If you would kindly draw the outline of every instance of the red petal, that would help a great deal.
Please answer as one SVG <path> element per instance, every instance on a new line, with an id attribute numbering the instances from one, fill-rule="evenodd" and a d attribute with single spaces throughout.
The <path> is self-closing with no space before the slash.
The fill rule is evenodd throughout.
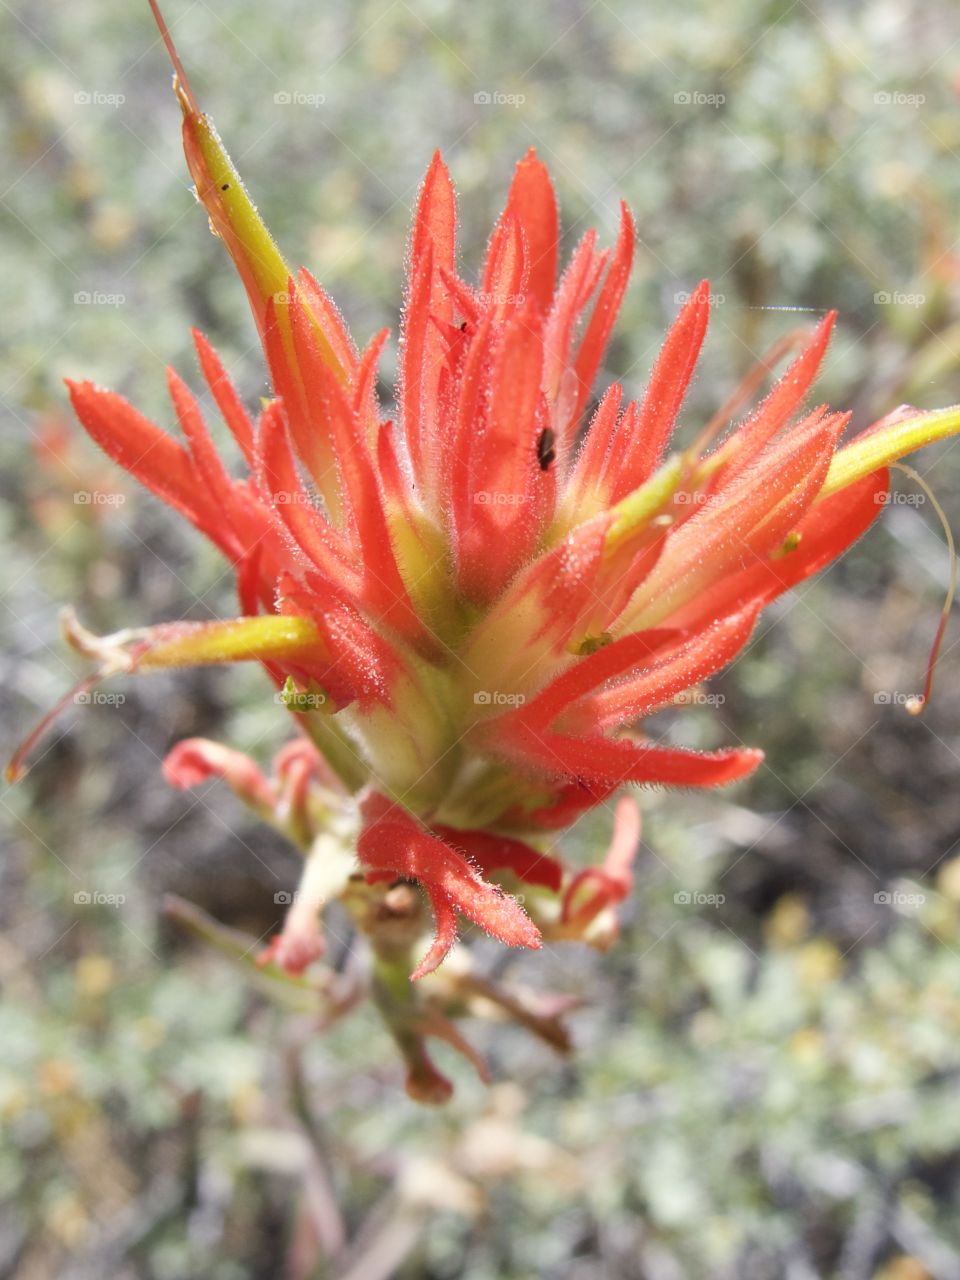
<path id="1" fill-rule="evenodd" d="M 364 352 L 356 373 L 353 397 L 353 407 L 361 422 L 366 424 L 366 432 L 368 447 L 375 451 L 380 425 L 380 418 L 376 387 L 379 360 L 385 343 L 389 336 L 389 329 L 383 329 L 373 337 Z"/>
<path id="2" fill-rule="evenodd" d="M 485 601 L 494 598 L 534 547 L 539 526 L 534 486 L 544 478 L 537 459 L 537 440 L 543 425 L 539 414 L 542 367 L 542 342 L 537 319 L 532 309 L 526 309 L 507 320 L 495 358 L 490 383 L 488 418 L 478 437 L 474 438 L 470 469 L 469 493 L 473 499 L 462 513 L 467 519 L 460 531 L 457 549 L 461 588 L 468 598 Z"/>
<path id="3" fill-rule="evenodd" d="M 619 383 L 612 383 L 604 394 L 594 414 L 582 446 L 577 456 L 569 482 L 564 509 L 582 519 L 593 513 L 591 508 L 584 509 L 583 503 L 596 494 L 619 425 L 623 388 Z M 608 505 L 607 495 L 603 494 L 603 505 Z"/>
<path id="4" fill-rule="evenodd" d="M 799 542 L 795 550 L 777 559 L 758 561 L 740 573 L 728 577 L 694 599 L 675 617 L 678 625 L 694 628 L 711 619 L 755 603 L 762 607 L 800 582 L 819 571 L 846 551 L 867 529 L 884 509 L 883 500 L 889 488 L 889 472 L 883 469 L 823 501 L 814 504 L 796 525 Z"/>
<path id="5" fill-rule="evenodd" d="M 673 430 L 678 413 L 692 377 L 708 324 L 710 285 L 705 279 L 698 285 L 671 328 L 656 362 L 635 420 L 623 435 L 623 448 L 611 462 L 609 482 L 611 501 L 618 501 L 647 480 L 658 464 Z"/>
<path id="6" fill-rule="evenodd" d="M 222 417 L 236 440 L 249 466 L 254 466 L 253 424 L 228 376 L 218 355 L 201 332 L 195 328 L 192 332 L 202 371 Z"/>
<path id="7" fill-rule="evenodd" d="M 222 546 L 222 531 L 218 510 L 198 478 L 189 454 L 181 445 L 138 412 L 122 397 L 88 382 L 76 383 L 68 380 L 67 384 L 74 409 L 83 426 L 107 455 L 158 496 L 185 516 L 218 544 Z"/>
<path id="8" fill-rule="evenodd" d="M 363 600 L 366 607 L 408 637 L 416 640 L 423 637 L 423 627 L 411 603 L 397 563 L 383 505 L 383 497 L 366 433 L 356 412 L 328 367 L 317 358 L 309 342 L 309 320 L 303 307 L 294 300 L 291 309 L 292 330 L 297 356 L 311 402 L 320 408 L 334 439 L 339 467 L 363 556 Z M 375 343 L 366 357 L 372 361 L 379 349 Z"/>
<path id="9" fill-rule="evenodd" d="M 847 416 L 839 414 L 824 418 L 817 414 L 799 424 L 781 443 L 768 450 L 763 459 L 715 495 L 669 537 L 666 552 L 634 598 L 626 615 L 632 626 L 651 626 L 672 618 L 672 614 L 723 577 L 766 559 L 795 527 L 821 487 Z"/>
<path id="10" fill-rule="evenodd" d="M 283 405 L 272 401 L 264 408 L 257 435 L 258 481 L 262 488 L 272 499 L 274 516 L 325 579 L 340 593 L 353 597 L 359 592 L 360 583 L 356 572 L 348 564 L 342 540 L 315 507 L 303 486 L 291 451 Z"/>
<path id="11" fill-rule="evenodd" d="M 605 909 L 623 900 L 631 891 L 633 884 L 632 867 L 638 850 L 641 830 L 640 814 L 633 797 L 625 796 L 618 801 L 615 813 L 613 834 L 601 868 L 587 868 L 574 878 L 564 895 L 561 918 L 565 923 L 575 922 L 583 926 L 587 924 Z M 583 889 L 593 887 L 593 893 L 584 901 L 582 896 Z"/>
<path id="12" fill-rule="evenodd" d="M 522 303 L 527 274 L 526 253 L 520 221 L 509 205 L 496 226 L 490 241 L 484 272 L 481 296 L 481 303 L 491 309 L 498 319 L 502 319 L 516 310 Z"/>
<path id="13" fill-rule="evenodd" d="M 457 913 L 453 901 L 449 895 L 439 890 L 425 885 L 434 918 L 435 936 L 428 950 L 410 976 L 413 982 L 436 970 L 457 940 Z"/>
<path id="14" fill-rule="evenodd" d="M 644 663 L 675 640 L 677 633 L 672 630 L 649 630 L 621 638 L 589 655 L 578 659 L 562 674 L 555 679 L 530 702 L 491 723 L 494 727 L 506 720 L 518 721 L 531 728 L 544 729 L 572 704 L 611 680 Z"/>
<path id="15" fill-rule="evenodd" d="M 307 394 L 304 371 L 300 368 L 291 330 L 295 292 L 292 279 L 289 284 L 288 301 L 269 300 L 266 306 L 264 344 L 274 389 L 282 399 L 294 447 L 298 457 L 319 493 L 323 495 L 331 519 L 339 521 L 338 471 L 329 422 L 322 416 L 321 406 Z M 311 325 L 302 343 L 312 354 L 316 363 L 328 369 L 331 378 L 336 384 L 337 378 L 324 363 Z"/>
<path id="16" fill-rule="evenodd" d="M 444 353 L 444 337 L 430 321 L 431 315 L 447 323 L 453 322 L 453 300 L 443 274 L 455 272 L 455 242 L 456 220 L 455 196 L 446 166 L 436 152 L 420 193 L 414 225 L 408 272 L 408 297 L 403 319 L 400 374 L 403 426 L 415 474 L 422 485 L 428 470 L 428 455 L 437 417 L 437 394 Z"/>
<path id="17" fill-rule="evenodd" d="M 216 742 L 201 738 L 189 738 L 181 741 L 168 753 L 163 762 L 163 775 L 168 784 L 180 789 L 188 789 L 198 786 L 212 777 L 220 778 L 249 803 L 272 812 L 277 800 L 275 791 L 255 762 L 247 755 Z"/>
<path id="18" fill-rule="evenodd" d="M 329 347 L 346 376 L 348 382 L 352 383 L 356 380 L 358 362 L 356 347 L 336 306 L 321 286 L 306 268 L 301 268 L 298 273 L 299 292 L 321 333 L 323 340 Z"/>
<path id="19" fill-rule="evenodd" d="M 438 936 L 428 955 L 415 972 L 419 977 L 437 966 L 453 942 L 455 926 L 451 929 L 451 904 L 462 914 L 507 945 L 537 948 L 541 945 L 539 932 L 515 900 L 479 878 L 467 862 L 448 845 L 417 825 L 410 815 L 381 796 L 372 794 L 363 802 L 362 811 L 366 824 L 358 840 L 358 858 L 367 871 L 377 873 L 388 872 L 418 880 L 428 892 L 437 918 Z"/>
<path id="20" fill-rule="evenodd" d="M 197 402 L 183 381 L 173 369 L 168 367 L 167 372 L 168 391 L 187 442 L 197 471 L 223 513 L 227 513 L 234 504 L 234 484 L 226 471 L 210 436 Z"/>
<path id="21" fill-rule="evenodd" d="M 660 654 L 652 665 L 634 677 L 596 694 L 573 713 L 567 725 L 576 731 L 583 727 L 609 729 L 650 714 L 669 703 L 679 694 L 697 684 L 728 664 L 746 644 L 752 632 L 760 606 L 756 605 L 717 621 L 691 637 L 681 633 L 675 646 Z"/>
<path id="22" fill-rule="evenodd" d="M 578 420 L 587 401 L 618 314 L 626 288 L 632 264 L 635 234 L 633 220 L 626 204 L 621 204 L 621 226 L 612 261 L 591 316 L 590 321 L 577 353 L 575 367 L 578 383 L 577 397 L 573 420 Z"/>
<path id="23" fill-rule="evenodd" d="M 730 749 L 706 753 L 635 743 L 622 739 L 612 740 L 598 736 L 576 737 L 551 733 L 539 734 L 523 727 L 500 737 L 500 753 L 534 766 L 548 775 L 580 779 L 593 784 L 619 785 L 627 782 L 698 787 L 721 785 L 737 780 L 751 773 L 763 759 L 763 752 L 749 749 Z"/>
<path id="24" fill-rule="evenodd" d="M 449 845 L 464 854 L 485 877 L 498 870 L 509 870 L 524 882 L 558 891 L 562 880 L 563 868 L 559 862 L 522 841 L 506 836 L 479 830 L 463 830 L 437 825 L 431 830 Z"/>
<path id="25" fill-rule="evenodd" d="M 394 690 L 405 669 L 397 651 L 349 604 L 307 591 L 291 575 L 283 574 L 278 585 L 279 605 L 281 613 L 311 617 L 323 640 L 322 652 L 326 662 L 317 661 L 311 670 L 312 677 L 330 693 L 338 708 L 357 700 L 362 711 L 374 706 L 391 706 Z"/>
<path id="26" fill-rule="evenodd" d="M 468 666 L 489 669 L 498 664 L 505 677 L 511 666 L 520 666 L 524 673 L 531 671 L 534 662 L 547 661 L 552 669 L 572 638 L 584 630 L 584 619 L 595 603 L 597 578 L 611 516 L 604 513 L 577 528 L 563 542 L 545 552 L 518 575 L 475 630 L 464 658 Z"/>
<path id="27" fill-rule="evenodd" d="M 545 365 L 544 374 L 544 389 L 553 406 L 557 406 L 561 396 L 563 377 L 569 366 L 574 332 L 579 315 L 595 289 L 608 255 L 595 253 L 596 231 L 590 230 L 584 235 L 563 274 L 544 332 Z M 576 404 L 576 391 L 568 413 L 555 417 L 554 427 L 559 437 L 564 430 Z"/>
<path id="28" fill-rule="evenodd" d="M 473 476 L 471 462 L 476 434 L 483 429 L 488 404 L 487 391 L 492 352 L 493 315 L 489 312 L 484 315 L 470 341 L 459 382 L 459 393 L 452 446 L 448 463 L 450 503 L 451 537 L 456 547 L 462 532 L 469 529 L 475 514 L 473 507 L 474 493 L 471 486 Z"/>
<path id="29" fill-rule="evenodd" d="M 830 338 L 837 312 L 829 312 L 820 324 L 811 342 L 789 367 L 784 375 L 753 414 L 719 449 L 720 455 L 731 454 L 731 460 L 721 472 L 721 483 L 726 484 L 736 475 L 740 475 L 783 427 L 798 409 L 817 374 Z"/>
<path id="30" fill-rule="evenodd" d="M 536 301 L 542 313 L 546 313 L 552 302 L 556 281 L 558 235 L 558 217 L 556 199 L 547 168 L 537 157 L 533 148 L 517 166 L 508 198 L 508 207 L 512 208 L 521 225 L 526 249 L 527 271 L 527 291 Z"/>
<path id="31" fill-rule="evenodd" d="M 540 830 L 562 830 L 567 828 L 583 813 L 599 804 L 616 789 L 616 784 L 592 784 L 582 780 L 577 780 L 564 784 L 558 791 L 556 797 L 551 803 L 526 812 L 519 810 L 510 811 L 503 816 L 504 825 L 519 827 L 527 825 Z"/>

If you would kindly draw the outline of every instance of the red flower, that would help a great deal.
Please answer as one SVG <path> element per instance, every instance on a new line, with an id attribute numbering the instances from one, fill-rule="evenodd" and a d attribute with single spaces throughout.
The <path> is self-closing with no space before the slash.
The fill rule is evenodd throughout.
<path id="1" fill-rule="evenodd" d="M 416 975 L 435 967 L 452 942 L 459 912 L 511 945 L 537 946 L 540 933 L 516 902 L 483 877 L 499 868 L 546 889 L 560 889 L 560 867 L 529 844 L 628 782 L 705 786 L 734 781 L 757 767 L 760 752 L 737 748 L 701 754 L 647 741 L 637 723 L 728 663 L 744 647 L 761 608 L 843 552 L 875 520 L 887 489 L 887 463 L 920 445 L 960 429 L 960 411 L 905 415 L 838 448 L 848 415 L 803 407 L 827 345 L 835 314 L 829 314 L 765 401 L 718 444 L 706 435 L 689 449 L 668 452 L 709 320 L 709 285 L 698 285 L 674 322 L 641 399 L 629 402 L 616 384 L 590 409 L 595 383 L 628 281 L 634 247 L 633 219 L 624 205 L 614 250 L 600 250 L 593 231 L 584 236 L 558 281 L 558 211 L 548 171 L 532 151 L 520 162 L 476 284 L 457 268 L 454 188 L 438 153 L 420 192 L 409 251 L 394 424 L 377 401 L 376 371 L 386 332 L 358 352 L 331 300 L 307 272 L 289 272 L 181 74 L 185 150 L 199 196 L 241 273 L 264 348 L 275 396 L 253 423 L 206 339 L 194 333 L 201 371 L 247 469 L 238 480 L 219 458 L 192 392 L 172 370 L 168 384 L 182 439 L 162 431 L 116 394 L 83 381 L 68 383 L 77 416 L 106 453 L 205 533 L 235 566 L 242 618 L 222 623 L 182 623 L 97 640 L 74 628 L 75 643 L 99 658 L 103 672 L 248 659 L 260 659 L 295 717 L 348 791 L 366 788 L 356 856 L 368 877 L 419 880 L 436 913 L 436 940 Z M 563 920 L 588 922 L 629 883 L 622 855 L 613 871 L 585 873 L 566 888 Z M 247 776 L 239 781 L 266 806 L 271 783 Z M 168 770 L 181 782 L 192 758 L 182 750 Z M 202 757 L 197 767 L 236 776 L 229 763 Z M 319 945 L 310 937 L 296 950 L 295 967 Z"/>

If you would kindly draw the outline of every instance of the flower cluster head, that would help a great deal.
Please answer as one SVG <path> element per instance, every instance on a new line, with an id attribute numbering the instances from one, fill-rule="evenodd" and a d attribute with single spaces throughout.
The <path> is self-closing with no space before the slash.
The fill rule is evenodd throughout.
<path id="1" fill-rule="evenodd" d="M 595 384 L 629 279 L 636 232 L 626 205 L 612 250 L 588 231 L 561 267 L 556 197 L 546 168 L 532 151 L 519 162 L 478 278 L 468 278 L 457 261 L 455 192 L 442 157 L 435 155 L 420 190 L 407 261 L 397 389 L 391 406 L 380 404 L 376 374 L 387 331 L 358 350 L 331 299 L 307 271 L 289 271 L 180 70 L 185 152 L 198 195 L 242 279 L 267 360 L 273 395 L 253 421 L 208 340 L 194 332 L 200 371 L 237 447 L 229 465 L 218 455 L 193 392 L 174 370 L 167 377 L 180 438 L 148 420 L 116 393 L 83 381 L 68 384 L 77 417 L 106 453 L 211 539 L 235 569 L 240 616 L 220 622 L 179 622 L 97 638 L 71 622 L 72 643 L 97 660 L 99 675 L 201 664 L 259 660 L 298 732 L 270 778 L 233 750 L 195 739 L 176 748 L 165 765 L 168 780 L 183 787 L 217 774 L 305 851 L 304 886 L 263 962 L 300 974 L 323 955 L 318 913 L 333 896 L 347 901 L 381 960 L 413 957 L 413 978 L 435 971 L 453 945 L 462 916 L 510 946 L 539 947 L 542 937 L 611 941 L 614 906 L 627 894 L 640 827 L 632 800 L 620 801 L 610 852 L 602 866 L 569 869 L 548 851 L 552 835 L 630 783 L 705 787 L 734 781 L 755 770 L 762 753 L 742 747 L 694 753 L 647 739 L 642 721 L 727 664 L 745 647 L 761 609 L 841 554 L 880 513 L 891 460 L 960 428 L 960 412 L 901 411 L 841 446 L 849 415 L 807 402 L 836 317 L 828 313 L 778 383 L 734 429 L 712 424 L 682 450 L 671 445 L 707 328 L 711 290 L 703 281 L 678 313 L 639 400 L 614 383 L 595 401 Z M 422 1035 L 457 1036 L 446 1019 L 412 1030 L 409 1018 L 396 1032 L 421 1097 L 444 1093 L 422 1049 Z M 523 1014 L 555 1037 L 552 1014 Z M 432 917 L 433 940 L 423 949 L 424 923 Z"/>

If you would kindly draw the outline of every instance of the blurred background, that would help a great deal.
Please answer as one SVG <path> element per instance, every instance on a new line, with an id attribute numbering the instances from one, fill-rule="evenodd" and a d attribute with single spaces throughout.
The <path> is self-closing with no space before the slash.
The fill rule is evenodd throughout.
<path id="1" fill-rule="evenodd" d="M 960 1278 L 960 628 L 949 630 L 931 708 L 917 720 L 903 706 L 919 689 L 951 566 L 929 499 L 901 475 L 897 495 L 867 538 L 829 572 L 770 609 L 744 658 L 661 727 L 690 746 L 742 741 L 765 748 L 768 762 L 749 783 L 717 794 L 644 793 L 645 839 L 620 946 L 603 957 L 575 947 L 526 958 L 488 948 L 490 965 L 535 986 L 577 994 L 574 1057 L 560 1061 L 509 1026 L 470 1030 L 493 1066 L 489 1090 L 440 1050 L 458 1093 L 445 1111 L 427 1112 L 405 1099 L 398 1056 L 370 1006 L 320 1036 L 309 1013 L 277 1010 L 227 961 L 164 924 L 160 900 L 171 890 L 257 938 L 273 929 L 298 859 L 215 788 L 184 795 L 165 788 L 158 763 L 176 739 L 200 732 L 267 759 L 286 731 L 265 681 L 254 669 L 157 676 L 105 686 L 111 697 L 70 711 L 41 746 L 27 781 L 3 792 L 4 855 L 0 869 L 0 1274 L 31 1280 L 449 1277 L 644 1280 L 919 1280 Z M 689 432 L 710 417 L 761 354 L 832 306 L 841 317 L 818 393 L 865 425 L 902 402 L 931 408 L 960 400 L 960 20 L 947 0 L 849 3 L 508 0 L 167 1 L 166 14 L 192 79 L 289 261 L 306 263 L 335 295 L 359 341 L 397 320 L 410 207 L 434 147 L 441 146 L 460 191 L 464 271 L 478 262 L 516 161 L 532 144 L 554 171 L 568 250 L 590 224 L 612 243 L 621 196 L 636 213 L 642 245 L 606 371 L 638 394 L 681 296 L 708 274 L 716 300 L 705 354 L 683 417 Z M 0 354 L 4 652 L 0 685 L 6 751 L 82 672 L 58 638 L 57 609 L 71 601 L 92 629 L 235 612 L 231 576 L 208 545 L 98 455 L 66 418 L 62 377 L 89 377 L 119 390 L 168 427 L 163 367 L 173 362 L 199 389 L 188 329 L 203 327 L 252 405 L 268 387 L 242 291 L 188 186 L 168 68 L 145 4 L 100 0 L 68 8 L 28 2 L 0 5 L 0 213 L 5 340 Z M 960 521 L 960 449 L 947 443 L 914 460 L 957 526 Z M 607 817 L 580 824 L 565 852 L 588 863 L 606 846 Z"/>

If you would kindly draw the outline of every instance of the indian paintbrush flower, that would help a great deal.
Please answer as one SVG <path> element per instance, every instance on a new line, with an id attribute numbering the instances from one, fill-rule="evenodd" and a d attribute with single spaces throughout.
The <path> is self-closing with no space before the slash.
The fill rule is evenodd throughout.
<path id="1" fill-rule="evenodd" d="M 193 333 L 201 372 L 246 468 L 238 480 L 219 457 L 191 389 L 170 369 L 168 387 L 182 439 L 154 425 L 117 394 L 83 381 L 67 384 L 76 414 L 101 449 L 210 538 L 236 570 L 240 617 L 213 623 L 178 622 L 96 638 L 70 619 L 69 639 L 98 663 L 98 676 L 200 664 L 259 660 L 299 731 L 269 780 L 251 761 L 226 747 L 193 739 L 174 749 L 164 767 L 169 782 L 187 787 L 216 774 L 305 851 L 304 886 L 264 960 L 298 975 L 323 953 L 317 915 L 330 898 L 343 897 L 381 960 L 379 999 L 409 1062 L 411 1090 L 434 1100 L 447 1091 L 421 1046 L 427 1034 L 464 1046 L 449 1021 L 426 1013 L 394 981 L 424 932 L 422 888 L 432 912 L 434 938 L 411 976 L 430 974 L 451 950 L 461 915 L 510 946 L 539 947 L 542 936 L 609 943 L 615 928 L 611 908 L 628 893 L 640 826 L 633 801 L 620 800 L 612 846 L 604 867 L 572 871 L 545 851 L 551 836 L 629 783 L 706 787 L 734 781 L 755 770 L 762 753 L 740 747 L 702 753 L 649 741 L 641 721 L 729 663 L 745 647 L 761 609 L 844 552 L 881 512 L 890 463 L 919 446 L 960 430 L 960 410 L 900 412 L 842 445 L 850 415 L 805 405 L 836 318 L 827 314 L 768 397 L 720 440 L 712 427 L 688 448 L 670 447 L 709 321 L 710 285 L 698 285 L 674 322 L 639 401 L 613 384 L 591 408 L 595 382 L 628 283 L 636 233 L 626 205 L 612 251 L 587 232 L 558 278 L 558 211 L 548 171 L 532 150 L 519 163 L 476 284 L 458 269 L 454 186 L 438 153 L 421 186 L 408 253 L 395 420 L 386 417 L 376 391 L 385 331 L 358 351 L 331 299 L 307 271 L 289 271 L 175 59 L 186 157 L 199 199 L 241 274 L 275 391 L 254 422 L 205 336 Z M 556 1040 L 555 1024 L 515 1004 L 512 1013 Z"/>

